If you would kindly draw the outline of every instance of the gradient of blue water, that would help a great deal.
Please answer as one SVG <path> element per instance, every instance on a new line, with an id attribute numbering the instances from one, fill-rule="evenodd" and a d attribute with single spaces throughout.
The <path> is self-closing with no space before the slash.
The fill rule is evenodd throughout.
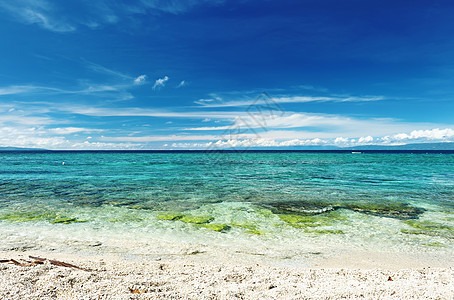
<path id="1" fill-rule="evenodd" d="M 388 239 L 395 243 L 435 244 L 452 248 L 454 235 L 443 229 L 443 234 L 430 234 L 404 235 L 399 230 L 409 228 L 405 223 L 408 216 L 372 214 L 345 209 L 338 210 L 347 221 L 333 225 L 327 229 L 343 229 L 344 235 L 312 235 L 288 225 L 277 217 L 276 204 L 287 203 L 285 207 L 317 203 L 317 209 L 350 203 L 391 205 L 404 203 L 421 209 L 421 213 L 410 218 L 419 221 L 434 221 L 447 227 L 454 226 L 454 154 L 440 154 L 379 153 L 371 154 L 331 153 L 175 153 L 61 152 L 47 153 L 31 152 L 15 153 L 2 152 L 0 156 L 0 216 L 21 212 L 50 211 L 62 216 L 83 219 L 88 222 L 69 224 L 53 224 L 42 220 L 18 222 L 0 218 L 0 228 L 7 228 L 10 235 L 29 226 L 43 226 L 44 230 L 57 230 L 62 234 L 68 228 L 82 228 L 88 236 L 101 228 L 106 236 L 113 232 L 117 237 L 130 232 L 131 228 L 168 229 L 167 234 L 184 231 L 203 237 L 205 230 L 190 224 L 159 220 L 156 216 L 163 212 L 177 212 L 195 215 L 212 215 L 217 223 L 230 225 L 239 223 L 252 224 L 265 235 L 252 237 L 257 239 L 278 237 L 318 239 L 341 239 L 347 243 L 376 236 L 373 231 L 380 231 L 380 241 Z M 211 234 L 224 237 L 251 239 L 241 228 L 234 228 L 229 232 Z M 261 215 L 265 210 L 271 217 Z"/>

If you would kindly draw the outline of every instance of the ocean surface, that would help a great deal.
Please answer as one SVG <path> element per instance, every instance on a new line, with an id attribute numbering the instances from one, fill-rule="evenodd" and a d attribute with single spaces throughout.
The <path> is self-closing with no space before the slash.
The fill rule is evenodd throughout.
<path id="1" fill-rule="evenodd" d="M 210 248 L 266 257 L 277 260 L 293 259 L 303 261 L 311 255 L 327 254 L 332 255 L 351 249 L 368 251 L 380 249 L 405 253 L 425 253 L 452 252 L 454 247 L 454 153 L 427 153 L 275 152 L 210 153 L 196 152 L 0 152 L 0 250 L 25 250 L 66 251 L 94 253 L 118 253 L 122 255 L 176 255 L 198 253 Z"/>

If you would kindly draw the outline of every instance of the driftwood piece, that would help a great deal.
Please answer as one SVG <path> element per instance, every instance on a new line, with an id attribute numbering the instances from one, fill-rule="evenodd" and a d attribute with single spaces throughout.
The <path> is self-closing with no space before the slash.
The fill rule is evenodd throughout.
<path id="1" fill-rule="evenodd" d="M 71 264 L 55 260 L 49 260 L 49 262 L 53 265 L 65 267 L 74 268 L 82 270 L 87 271 L 87 270 Z"/>
<path id="2" fill-rule="evenodd" d="M 23 263 L 13 259 L 4 260 L 0 260 L 0 263 L 8 263 L 10 262 L 16 265 L 23 266 L 31 266 L 39 264 L 44 264 L 45 261 L 49 261 L 50 264 L 57 266 L 73 268 L 85 271 L 90 271 L 90 270 L 83 268 L 67 263 L 60 261 L 43 258 L 33 256 L 29 256 L 29 258 L 33 259 L 35 261 L 32 261 L 22 260 L 26 262 L 24 263 Z"/>
<path id="3" fill-rule="evenodd" d="M 29 258 L 34 259 L 34 260 L 43 262 L 47 259 L 38 257 L 33 256 L 29 256 Z"/>
<path id="4" fill-rule="evenodd" d="M 11 260 L 9 261 L 16 265 L 23 266 L 29 266 L 29 264 L 21 263 L 13 259 L 9 259 Z"/>
<path id="5" fill-rule="evenodd" d="M 32 264 L 22 263 L 16 260 L 12 259 L 4 260 L 3 258 L 1 261 L 0 259 L 0 263 L 8 263 L 10 262 L 16 265 L 23 266 L 29 266 Z"/>

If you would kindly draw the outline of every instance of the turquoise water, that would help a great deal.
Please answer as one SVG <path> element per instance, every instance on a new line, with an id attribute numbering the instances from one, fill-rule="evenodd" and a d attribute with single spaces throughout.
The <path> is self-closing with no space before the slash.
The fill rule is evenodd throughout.
<path id="1" fill-rule="evenodd" d="M 341 153 L 99 153 L 94 152 L 16 153 L 0 153 L 0 237 L 3 241 L 2 249 L 51 249 L 71 248 L 79 250 L 96 248 L 100 251 L 138 252 L 145 253 L 150 250 L 145 246 L 158 241 L 165 244 L 184 243 L 208 246 L 212 244 L 235 248 L 239 251 L 261 250 L 268 254 L 317 249 L 322 251 L 327 247 L 371 249 L 380 245 L 396 251 L 432 251 L 451 250 L 454 245 L 454 154 L 366 153 L 361 154 Z"/>

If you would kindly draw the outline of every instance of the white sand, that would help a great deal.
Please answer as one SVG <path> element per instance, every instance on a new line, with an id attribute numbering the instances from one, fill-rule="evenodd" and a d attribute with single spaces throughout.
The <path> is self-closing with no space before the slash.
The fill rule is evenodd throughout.
<path id="1" fill-rule="evenodd" d="M 0 251 L 0 259 L 15 259 L 22 262 L 26 260 L 31 261 L 30 255 L 63 261 L 91 270 L 87 271 L 52 265 L 47 260 L 43 265 L 21 266 L 10 263 L 0 263 L 0 299 L 193 299 L 328 299 L 351 298 L 386 299 L 454 299 L 454 269 L 452 265 L 442 268 L 435 261 L 407 258 L 398 255 L 391 257 L 385 255 L 366 253 L 352 253 L 336 259 L 323 259 L 315 260 L 311 268 L 281 267 L 274 265 L 257 263 L 257 258 L 253 262 L 237 261 L 233 258 L 217 258 L 197 254 L 167 258 L 122 258 L 115 255 L 89 256 L 59 253 Z"/>

